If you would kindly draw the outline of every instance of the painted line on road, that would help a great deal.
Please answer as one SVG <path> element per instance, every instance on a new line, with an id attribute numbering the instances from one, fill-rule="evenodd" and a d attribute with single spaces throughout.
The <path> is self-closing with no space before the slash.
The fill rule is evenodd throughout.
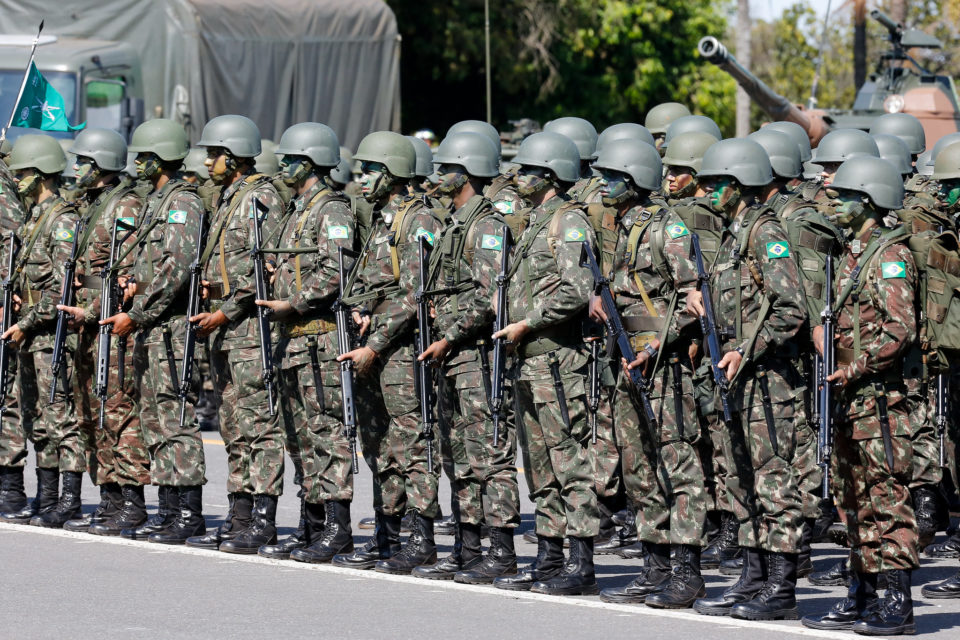
<path id="1" fill-rule="evenodd" d="M 140 548 L 153 554 L 166 553 L 200 556 L 217 561 L 219 565 L 240 562 L 340 575 L 353 579 L 364 579 L 413 585 L 433 591 L 437 589 L 472 592 L 476 594 L 527 601 L 606 610 L 635 615 L 677 619 L 705 624 L 721 624 L 726 627 L 787 633 L 809 637 L 850 640 L 850 634 L 812 629 L 787 623 L 765 622 L 755 622 L 730 618 L 716 618 L 703 616 L 694 612 L 671 610 L 660 610 L 640 605 L 617 604 L 576 597 L 562 597 L 526 592 L 505 591 L 488 586 L 462 584 L 451 581 L 429 581 L 412 577 L 378 573 L 374 571 L 361 571 L 324 564 L 317 565 L 286 560 L 276 560 L 253 555 L 229 555 L 216 551 L 189 548 L 185 546 L 161 545 L 112 537 L 97 537 L 92 541 L 90 534 L 4 523 L 0 523 L 0 531 L 65 538 L 85 543 L 90 542 Z"/>

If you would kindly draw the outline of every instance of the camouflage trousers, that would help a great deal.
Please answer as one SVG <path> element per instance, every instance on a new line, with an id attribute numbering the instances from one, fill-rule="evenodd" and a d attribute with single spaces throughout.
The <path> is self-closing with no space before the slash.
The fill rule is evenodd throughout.
<path id="1" fill-rule="evenodd" d="M 680 394 L 677 394 L 673 354 L 663 354 L 659 369 L 653 377 L 654 387 L 651 391 L 651 403 L 657 422 L 657 432 L 652 431 L 641 408 L 641 403 L 627 375 L 621 376 L 616 395 L 614 421 L 617 426 L 617 439 L 621 446 L 624 480 L 628 498 L 637 508 L 638 539 L 648 543 L 702 546 L 707 509 L 709 502 L 698 444 L 702 431 L 695 410 L 693 372 L 685 358 L 676 357 L 676 364 L 680 370 Z"/>
<path id="2" fill-rule="evenodd" d="M 54 403 L 49 403 L 49 390 L 52 383 L 52 350 L 42 349 L 29 352 L 21 352 L 19 362 L 21 381 L 21 389 L 32 386 L 36 390 L 37 404 L 37 414 L 33 422 L 32 437 L 36 452 L 37 467 L 62 471 L 85 472 L 93 461 L 89 458 L 92 450 L 92 432 L 82 429 L 78 421 L 73 388 L 64 389 L 61 381 L 58 385 Z M 73 361 L 73 352 L 66 352 L 64 358 L 67 365 Z M 29 390 L 24 396 L 30 396 Z"/>
<path id="3" fill-rule="evenodd" d="M 911 441 L 913 452 L 912 460 L 913 476 L 908 486 L 913 489 L 923 486 L 937 486 L 943 478 L 943 470 L 939 464 L 939 440 L 936 424 L 936 377 L 921 385 L 911 397 L 909 419 L 911 427 Z"/>
<path id="4" fill-rule="evenodd" d="M 726 481 L 730 466 L 724 457 L 723 448 L 723 434 L 724 426 L 715 408 L 716 394 L 711 372 L 709 359 L 703 357 L 700 365 L 694 372 L 695 415 L 702 428 L 709 436 L 700 440 L 698 448 L 703 465 L 705 484 L 708 495 L 708 509 L 733 513 L 727 498 Z"/>
<path id="5" fill-rule="evenodd" d="M 802 515 L 804 519 L 816 519 L 821 515 L 820 508 L 822 489 L 822 468 L 817 464 L 819 425 L 814 419 L 813 399 L 816 386 L 814 376 L 808 373 L 813 370 L 813 358 L 802 361 L 801 374 L 807 382 L 806 387 L 801 397 L 797 399 L 798 407 L 796 414 L 796 442 L 793 465 L 797 478 L 797 484 L 802 498 Z"/>
<path id="6" fill-rule="evenodd" d="M 519 492 L 515 462 L 516 456 L 516 430 L 505 419 L 500 421 L 498 439 L 494 443 L 492 415 L 482 380 L 483 371 L 468 371 L 439 376 L 438 397 L 439 412 L 446 427 L 440 430 L 442 439 L 446 441 L 444 448 L 449 450 L 453 472 L 452 489 L 461 522 L 472 524 L 485 523 L 491 527 L 514 528 L 520 524 Z"/>
<path id="7" fill-rule="evenodd" d="M 530 499 L 536 503 L 536 530 L 538 535 L 550 537 L 595 537 L 599 529 L 599 511 L 593 471 L 595 467 L 590 430 L 586 414 L 586 366 L 572 371 L 562 371 L 561 381 L 566 399 L 570 425 L 563 421 L 556 388 L 549 369 L 530 371 L 525 368 L 525 374 L 513 383 L 516 396 L 518 430 L 526 475 L 531 492 Z"/>
<path id="8" fill-rule="evenodd" d="M 22 379 L 19 375 L 19 357 L 16 350 L 11 350 L 8 366 L 8 378 L 3 382 L 6 386 L 6 398 L 0 418 L 0 467 L 25 467 L 27 458 L 27 441 L 32 438 L 33 420 L 38 401 L 35 381 L 29 382 Z"/>
<path id="9" fill-rule="evenodd" d="M 219 418 L 228 460 L 227 492 L 232 493 L 242 492 L 257 495 L 281 495 L 284 469 L 284 445 L 283 431 L 277 416 L 270 416 L 268 394 L 263 380 L 259 347 L 222 350 L 214 346 L 211 356 L 212 371 L 217 391 L 221 399 Z"/>
<path id="10" fill-rule="evenodd" d="M 314 504 L 330 501 L 351 501 L 353 497 L 352 453 L 350 442 L 342 424 L 343 414 L 338 362 L 330 359 L 318 360 L 323 405 L 321 409 L 311 361 L 305 348 L 308 337 L 290 338 L 277 346 L 281 361 L 279 393 L 280 397 L 280 412 L 289 453 L 302 470 L 301 485 L 306 502 Z"/>
<path id="11" fill-rule="evenodd" d="M 205 484 L 205 456 L 199 426 L 189 415 L 185 415 L 184 426 L 180 426 L 179 384 L 184 350 L 182 323 L 171 323 L 170 345 L 174 355 L 172 367 L 162 335 L 162 327 L 154 327 L 141 334 L 136 341 L 134 354 L 137 373 L 140 383 L 140 419 L 143 438 L 152 460 L 150 472 L 152 483 L 159 486 L 199 486 Z"/>

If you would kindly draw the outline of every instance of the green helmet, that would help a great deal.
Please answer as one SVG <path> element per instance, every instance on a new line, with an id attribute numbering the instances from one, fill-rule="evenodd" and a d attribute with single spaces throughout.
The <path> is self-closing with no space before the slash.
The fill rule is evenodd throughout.
<path id="1" fill-rule="evenodd" d="M 653 134 L 665 134 L 669 125 L 675 120 L 681 117 L 691 115 L 689 110 L 685 105 L 675 102 L 668 102 L 656 105 L 647 112 L 644 123 L 645 127 Z"/>
<path id="2" fill-rule="evenodd" d="M 388 131 L 379 131 L 367 135 L 361 141 L 354 158 L 354 162 L 375 162 L 384 164 L 391 175 L 398 178 L 413 179 L 417 159 L 415 148 L 409 139 L 397 133 Z"/>
<path id="3" fill-rule="evenodd" d="M 597 156 L 596 152 L 598 137 L 595 127 L 587 120 L 577 117 L 561 117 L 547 123 L 543 126 L 543 131 L 556 133 L 566 136 L 575 143 L 581 160 L 594 160 Z"/>
<path id="4" fill-rule="evenodd" d="M 469 132 L 483 135 L 491 140 L 497 150 L 498 158 L 502 152 L 502 145 L 499 132 L 490 124 L 486 122 L 477 120 L 464 120 L 451 126 L 447 132 L 446 136 L 449 137 L 456 133 Z"/>
<path id="5" fill-rule="evenodd" d="M 906 142 L 901 138 L 893 135 L 885 134 L 872 134 L 877 145 L 881 158 L 891 163 L 898 171 L 902 175 L 913 174 L 912 156 Z"/>
<path id="6" fill-rule="evenodd" d="M 919 119 L 908 113 L 887 113 L 876 119 L 868 131 L 872 135 L 885 134 L 897 137 L 905 142 L 911 155 L 917 155 L 923 152 L 926 146 L 924 129 Z"/>
<path id="7" fill-rule="evenodd" d="M 274 153 L 280 155 L 305 156 L 317 167 L 336 167 L 340 161 L 340 147 L 338 139 L 334 131 L 328 125 L 312 122 L 302 122 L 294 125 L 285 130 L 280 139 L 279 145 L 275 148 Z"/>
<path id="8" fill-rule="evenodd" d="M 867 196 L 876 207 L 888 210 L 896 210 L 903 207 L 904 185 L 901 177 L 894 166 L 887 161 L 877 157 L 859 156 L 843 162 L 838 169 L 830 186 L 834 189 L 853 191 Z"/>
<path id="9" fill-rule="evenodd" d="M 694 131 L 698 131 L 710 134 L 718 141 L 722 139 L 722 134 L 717 124 L 711 119 L 705 116 L 697 115 L 689 115 L 680 117 L 673 121 L 667 128 L 661 148 L 667 149 L 672 139 L 683 133 Z"/>
<path id="10" fill-rule="evenodd" d="M 960 141 L 957 141 L 940 150 L 936 161 L 934 171 L 931 178 L 935 180 L 943 180 L 960 179 Z"/>
<path id="11" fill-rule="evenodd" d="M 261 153 L 261 136 L 257 125 L 247 117 L 239 115 L 222 115 L 214 118 L 205 125 L 202 131 L 200 140 L 196 145 L 200 147 L 223 147 L 233 156 L 239 158 L 254 158 Z"/>
<path id="12" fill-rule="evenodd" d="M 597 141 L 596 150 L 597 156 L 600 156 L 604 145 L 616 140 L 627 139 L 647 144 L 651 146 L 655 146 L 655 142 L 653 136 L 647 128 L 642 125 L 634 123 L 618 123 L 606 128 L 599 136 Z"/>
<path id="13" fill-rule="evenodd" d="M 743 186 L 763 186 L 769 184 L 773 179 L 771 162 L 764 148 L 756 141 L 744 138 L 733 138 L 717 142 L 706 150 L 698 177 L 726 176 L 734 178 Z"/>
<path id="14" fill-rule="evenodd" d="M 871 135 L 862 130 L 849 128 L 834 129 L 825 135 L 817 147 L 814 154 L 814 161 L 819 164 L 826 163 L 840 163 L 855 157 L 880 157 L 879 150 Z"/>
<path id="15" fill-rule="evenodd" d="M 184 159 L 190 150 L 185 130 L 181 125 L 169 119 L 158 118 L 140 124 L 134 131 L 128 151 L 135 154 L 142 153 L 153 153 L 165 162 L 169 162 Z"/>
<path id="16" fill-rule="evenodd" d="M 717 140 L 713 135 L 697 131 L 679 134 L 666 151 L 662 161 L 664 166 L 672 166 L 689 168 L 695 172 L 700 172 L 703 155 L 710 146 L 716 144 Z"/>
<path id="17" fill-rule="evenodd" d="M 255 161 L 255 172 L 269 175 L 275 175 L 279 170 L 279 164 L 275 152 L 277 144 L 271 140 L 267 139 L 261 139 L 261 153 L 256 156 Z"/>
<path id="18" fill-rule="evenodd" d="M 205 160 L 207 156 L 206 152 L 200 148 L 190 148 L 184 160 L 183 167 L 183 172 L 193 173 L 204 179 L 209 179 L 209 173 L 205 164 Z"/>
<path id="19" fill-rule="evenodd" d="M 487 137 L 481 134 L 464 131 L 446 136 L 439 146 L 433 160 L 435 165 L 448 164 L 462 166 L 469 175 L 482 178 L 492 178 L 499 175 L 499 155 L 496 149 Z"/>
<path id="20" fill-rule="evenodd" d="M 57 140 L 50 136 L 44 135 L 27 134 L 17 138 L 9 157 L 8 166 L 13 171 L 32 168 L 44 174 L 59 174 L 64 171 L 67 165 L 66 155 Z"/>
<path id="21" fill-rule="evenodd" d="M 96 128 L 84 130 L 78 134 L 69 150 L 75 156 L 91 158 L 99 169 L 112 172 L 125 170 L 127 161 L 127 146 L 123 136 L 112 130 Z"/>
<path id="22" fill-rule="evenodd" d="M 924 170 L 926 175 L 930 175 L 935 169 L 935 161 L 940 151 L 951 145 L 955 142 L 960 141 L 960 132 L 954 132 L 941 137 L 934 145 L 932 150 L 924 162 L 922 158 L 917 159 L 917 167 Z"/>
<path id="23" fill-rule="evenodd" d="M 809 137 L 803 127 L 793 122 L 785 121 L 776 121 L 765 125 L 761 130 L 767 130 L 778 131 L 789 135 L 799 148 L 801 158 L 801 162 L 809 162 L 812 158 L 812 151 Z"/>
<path id="24" fill-rule="evenodd" d="M 12 142 L 9 139 L 5 138 L 0 142 L 0 156 L 5 157 L 9 155 L 12 150 L 13 146 Z"/>
<path id="25" fill-rule="evenodd" d="M 627 174 L 637 187 L 651 191 L 657 190 L 660 186 L 663 173 L 662 164 L 659 153 L 653 145 L 643 144 L 637 144 L 635 140 L 629 139 L 620 139 L 607 142 L 600 151 L 598 158 L 593 164 L 594 168 L 600 170 L 604 169 L 617 171 Z"/>
<path id="26" fill-rule="evenodd" d="M 433 152 L 429 144 L 422 139 L 416 136 L 405 136 L 412 144 L 415 150 L 416 157 L 415 168 L 414 172 L 416 177 L 425 178 L 433 173 Z"/>
<path id="27" fill-rule="evenodd" d="M 524 139 L 511 162 L 523 166 L 543 167 L 551 170 L 558 180 L 570 183 L 576 182 L 580 177 L 580 158 L 577 147 L 571 139 L 564 135 L 554 132 L 544 131 L 530 135 Z"/>
<path id="28" fill-rule="evenodd" d="M 791 179 L 799 177 L 802 172 L 802 163 L 799 149 L 789 135 L 773 130 L 764 128 L 749 135 L 748 138 L 753 140 L 762 146 L 767 153 L 774 173 L 777 177 Z"/>
<path id="29" fill-rule="evenodd" d="M 332 180 L 338 184 L 345 185 L 349 183 L 352 179 L 351 166 L 353 162 L 353 153 L 346 147 L 340 146 L 339 153 L 340 160 L 336 167 L 332 168 L 329 175 Z"/>

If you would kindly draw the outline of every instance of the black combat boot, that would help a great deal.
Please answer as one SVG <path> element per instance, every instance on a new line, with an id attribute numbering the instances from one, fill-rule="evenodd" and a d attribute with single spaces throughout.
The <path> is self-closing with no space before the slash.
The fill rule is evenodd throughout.
<path id="1" fill-rule="evenodd" d="M 72 532 L 88 532 L 91 525 L 100 524 L 113 517 L 117 514 L 122 506 L 123 500 L 121 488 L 117 482 L 103 484 L 99 487 L 100 495 L 100 502 L 94 511 L 85 514 L 80 518 L 67 521 L 62 528 Z"/>
<path id="2" fill-rule="evenodd" d="M 328 501 L 325 506 L 325 520 L 320 537 L 311 535 L 311 541 L 309 545 L 291 552 L 291 559 L 298 561 L 319 564 L 331 563 L 334 557 L 343 554 L 351 554 L 354 550 L 350 513 L 350 501 Z"/>
<path id="3" fill-rule="evenodd" d="M 613 537 L 604 543 L 600 544 L 595 542 L 594 551 L 595 555 L 611 555 L 618 554 L 621 549 L 631 546 L 637 542 L 637 530 L 635 521 L 627 521 L 616 533 Z"/>
<path id="4" fill-rule="evenodd" d="M 146 540 L 150 535 L 164 530 L 174 522 L 179 512 L 179 488 L 171 486 L 162 485 L 158 487 L 158 503 L 157 512 L 138 527 L 122 529 L 119 535 L 123 538 L 135 540 Z"/>
<path id="5" fill-rule="evenodd" d="M 517 562 L 512 528 L 492 527 L 490 531 L 490 546 L 486 555 L 482 557 L 481 561 L 470 569 L 463 569 L 454 576 L 454 582 L 469 584 L 492 584 L 497 577 L 517 574 Z"/>
<path id="6" fill-rule="evenodd" d="M 205 534 L 202 532 L 186 540 L 186 546 L 196 548 L 217 550 L 222 542 L 234 538 L 252 524 L 253 495 L 245 493 L 228 494 L 228 512 L 222 524 L 217 528 Z"/>
<path id="7" fill-rule="evenodd" d="M 57 469 L 38 469 L 36 470 L 37 478 L 37 489 L 35 498 L 18 511 L 0 513 L 0 521 L 8 523 L 26 524 L 39 514 L 48 512 L 56 508 L 59 498 L 59 474 Z"/>
<path id="8" fill-rule="evenodd" d="M 916 633 L 911 592 L 911 570 L 892 570 L 886 572 L 887 586 L 883 599 L 860 620 L 853 624 L 852 629 L 855 633 L 872 636 L 890 636 Z"/>
<path id="9" fill-rule="evenodd" d="M 304 548 L 311 543 L 311 537 L 318 540 L 322 533 L 325 516 L 322 504 L 310 506 L 320 508 L 319 517 L 313 525 L 320 528 L 311 527 L 306 517 L 307 505 L 301 494 L 300 501 L 300 516 L 297 529 L 291 535 L 274 545 L 265 545 L 259 548 L 257 552 L 259 556 L 275 559 L 289 559 L 291 554 L 295 550 Z"/>
<path id="10" fill-rule="evenodd" d="M 443 517 L 438 517 L 435 521 L 434 531 L 435 529 L 435 535 L 452 536 L 456 535 L 457 522 L 454 515 L 451 513 L 450 515 Z"/>
<path id="11" fill-rule="evenodd" d="M 561 572 L 552 578 L 538 580 L 531 587 L 531 592 L 553 595 L 593 595 L 599 593 L 599 587 L 596 581 L 593 557 L 593 548 L 594 538 L 569 537 L 569 557 Z"/>
<path id="12" fill-rule="evenodd" d="M 390 558 L 376 562 L 375 570 L 384 573 L 403 575 L 409 575 L 415 567 L 436 563 L 437 559 L 433 528 L 433 519 L 425 517 L 416 510 L 412 510 L 413 518 L 411 535 L 398 553 Z"/>
<path id="13" fill-rule="evenodd" d="M 951 578 L 939 583 L 924 586 L 921 591 L 922 596 L 933 599 L 951 599 L 960 598 L 960 572 L 959 572 Z"/>
<path id="14" fill-rule="evenodd" d="M 948 524 L 941 515 L 941 509 L 939 508 L 938 489 L 927 485 L 923 485 L 910 490 L 917 524 L 918 537 L 918 550 L 922 551 L 933 542 L 936 534 L 940 529 L 945 529 Z"/>
<path id="15" fill-rule="evenodd" d="M 863 618 L 872 608 L 877 606 L 879 602 L 877 595 L 876 574 L 860 574 L 853 571 L 847 596 L 838 602 L 825 614 L 821 616 L 806 616 L 800 621 L 804 626 L 815 629 L 834 630 L 847 630 L 852 629 L 854 623 Z"/>
<path id="16" fill-rule="evenodd" d="M 360 520 L 357 525 L 359 529 L 368 530 L 372 530 L 376 528 L 376 517 L 365 517 Z"/>
<path id="17" fill-rule="evenodd" d="M 734 605 L 731 611 L 731 618 L 753 620 L 796 620 L 799 616 L 795 595 L 797 575 L 797 554 L 761 551 L 765 559 L 768 577 L 760 591 L 752 600 Z"/>
<path id="18" fill-rule="evenodd" d="M 598 509 L 600 514 L 600 518 L 598 534 L 594 538 L 594 547 L 607 545 L 618 541 L 618 533 L 616 525 L 613 519 L 614 511 L 609 508 L 603 499 L 598 499 Z"/>
<path id="19" fill-rule="evenodd" d="M 452 552 L 442 560 L 433 565 L 416 567 L 412 572 L 413 576 L 421 578 L 439 580 L 452 580 L 459 572 L 472 570 L 480 565 L 483 559 L 481 544 L 481 524 L 459 523 Z"/>
<path id="20" fill-rule="evenodd" d="M 815 519 L 804 519 L 801 528 L 801 536 L 799 544 L 799 551 L 797 565 L 797 578 L 805 577 L 813 572 L 812 555 L 812 547 L 813 531 L 815 524 Z"/>
<path id="21" fill-rule="evenodd" d="M 671 576 L 671 567 L 670 546 L 666 544 L 654 543 L 643 543 L 647 553 L 644 557 L 644 565 L 635 579 L 626 585 L 621 587 L 603 589 L 600 593 L 600 599 L 605 602 L 616 603 L 643 603 L 649 595 L 664 587 Z"/>
<path id="22" fill-rule="evenodd" d="M 646 597 L 645 604 L 653 608 L 672 609 L 690 608 L 696 600 L 706 595 L 705 584 L 701 576 L 700 559 L 701 548 L 689 545 L 671 545 L 671 575 L 664 587 Z"/>
<path id="23" fill-rule="evenodd" d="M 162 544 L 176 545 L 183 544 L 190 538 L 203 534 L 206 529 L 205 521 L 202 512 L 202 486 L 196 485 L 194 486 L 183 486 L 179 488 L 179 510 L 172 524 L 164 530 L 156 533 L 150 534 L 147 539 L 151 542 Z"/>
<path id="24" fill-rule="evenodd" d="M 91 525 L 89 532 L 94 535 L 117 536 L 124 530 L 136 529 L 147 521 L 147 515 L 144 494 L 144 487 L 140 485 L 122 486 L 123 503 L 119 512 L 102 523 Z"/>
<path id="25" fill-rule="evenodd" d="M 534 583 L 552 578 L 560 574 L 564 567 L 563 540 L 559 538 L 540 536 L 538 540 L 538 554 L 532 563 L 521 569 L 515 575 L 506 575 L 494 579 L 493 585 L 498 588 L 508 590 L 530 590 Z"/>
<path id="26" fill-rule="evenodd" d="M 714 541 L 703 550 L 701 556 L 701 567 L 707 569 L 719 568 L 722 562 L 736 559 L 741 556 L 738 544 L 739 522 L 733 514 L 728 512 L 721 512 L 720 530 Z"/>
<path id="27" fill-rule="evenodd" d="M 27 506 L 27 501 L 24 487 L 23 472 L 23 467 L 0 466 L 0 513 L 17 512 Z"/>
<path id="28" fill-rule="evenodd" d="M 743 547 L 744 566 L 739 579 L 718 597 L 700 599 L 695 602 L 693 607 L 695 611 L 704 615 L 719 616 L 728 616 L 735 605 L 752 600 L 760 591 L 768 578 L 766 565 L 759 549 Z"/>
<path id="29" fill-rule="evenodd" d="M 647 554 L 646 543 L 639 540 L 628 546 L 622 547 L 615 554 L 627 560 L 641 560 L 646 557 Z"/>
<path id="30" fill-rule="evenodd" d="M 960 528 L 958 528 L 944 542 L 929 545 L 924 550 L 924 554 L 930 557 L 939 558 L 955 558 L 960 557 Z"/>
<path id="31" fill-rule="evenodd" d="M 846 558 L 835 563 L 822 572 L 813 572 L 807 576 L 807 580 L 812 584 L 819 586 L 837 586 L 850 584 L 851 576 L 848 566 L 848 562 Z"/>
<path id="32" fill-rule="evenodd" d="M 259 494 L 254 496 L 254 506 L 251 525 L 245 530 L 232 539 L 224 541 L 219 545 L 219 550 L 223 552 L 249 555 L 256 554 L 260 547 L 266 545 L 273 545 L 277 543 L 276 520 L 276 513 L 278 502 L 278 496 Z"/>
<path id="33" fill-rule="evenodd" d="M 62 475 L 62 486 L 60 498 L 56 508 L 36 516 L 30 520 L 30 525 L 48 528 L 62 528 L 66 521 L 80 517 L 82 512 L 81 495 L 82 472 L 64 471 Z"/>
<path id="34" fill-rule="evenodd" d="M 401 548 L 400 540 L 401 516 L 397 515 L 391 516 L 385 515 L 378 511 L 375 518 L 376 524 L 373 537 L 360 548 L 350 554 L 336 555 L 330 563 L 336 566 L 365 570 L 373 569 L 378 561 L 390 558 L 398 553 Z"/>
<path id="35" fill-rule="evenodd" d="M 613 514 L 612 519 L 617 526 L 624 526 L 629 522 L 633 522 L 635 525 L 636 519 L 636 512 L 630 507 L 626 507 Z"/>
<path id="36" fill-rule="evenodd" d="M 818 543 L 830 541 L 828 532 L 835 519 L 835 512 L 832 499 L 828 498 L 819 500 L 819 514 L 813 523 L 812 532 L 812 543 Z"/>

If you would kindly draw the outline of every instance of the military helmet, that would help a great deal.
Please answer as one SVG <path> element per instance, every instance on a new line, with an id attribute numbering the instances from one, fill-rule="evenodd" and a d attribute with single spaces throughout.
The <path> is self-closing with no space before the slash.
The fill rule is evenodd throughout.
<path id="1" fill-rule="evenodd" d="M 487 137 L 481 134 L 463 131 L 449 135 L 442 141 L 435 154 L 433 161 L 435 165 L 449 164 L 462 166 L 470 176 L 485 178 L 496 177 L 499 173 L 499 155 L 492 143 Z"/>
<path id="2" fill-rule="evenodd" d="M 707 149 L 718 141 L 712 134 L 696 131 L 679 134 L 666 151 L 662 160 L 664 166 L 669 167 L 673 166 L 691 169 L 695 173 L 700 171 L 703 156 Z"/>
<path id="3" fill-rule="evenodd" d="M 483 135 L 491 140 L 497 150 L 498 158 L 502 152 L 502 145 L 499 133 L 495 127 L 487 122 L 476 120 L 465 120 L 454 124 L 447 131 L 446 138 L 456 133 L 469 132 Z"/>
<path id="4" fill-rule="evenodd" d="M 953 132 L 941 137 L 934 145 L 932 150 L 925 163 L 927 172 L 926 175 L 928 175 L 934 170 L 936 158 L 941 151 L 955 142 L 960 141 L 960 132 Z M 921 159 L 918 157 L 917 164 L 919 168 L 921 164 Z"/>
<path id="5" fill-rule="evenodd" d="M 901 175 L 913 174 L 913 161 L 912 156 L 906 142 L 902 138 L 888 134 L 872 134 L 880 152 L 880 157 L 889 162 L 896 168 Z"/>
<path id="6" fill-rule="evenodd" d="M 134 131 L 128 151 L 135 154 L 144 153 L 153 153 L 165 162 L 170 162 L 184 159 L 190 150 L 185 130 L 180 124 L 171 120 L 162 118 L 157 118 L 140 124 Z"/>
<path id="7" fill-rule="evenodd" d="M 375 162 L 384 164 L 389 172 L 395 177 L 408 179 L 413 178 L 417 160 L 416 151 L 412 142 L 401 134 L 389 131 L 377 131 L 369 134 L 362 139 L 354 156 L 354 162 Z"/>
<path id="8" fill-rule="evenodd" d="M 894 165 L 879 157 L 859 156 L 843 162 L 838 169 L 831 184 L 831 188 L 853 191 L 868 196 L 876 207 L 888 210 L 896 210 L 903 207 L 904 185 L 902 179 Z"/>
<path id="9" fill-rule="evenodd" d="M 960 140 L 949 145 L 941 150 L 937 157 L 934 170 L 931 178 L 935 180 L 947 180 L 960 179 Z"/>
<path id="10" fill-rule="evenodd" d="M 918 118 L 912 114 L 902 113 L 887 113 L 877 118 L 869 129 L 871 135 L 885 134 L 897 137 L 905 142 L 911 155 L 917 155 L 923 152 L 926 146 L 925 133 L 922 125 Z"/>
<path id="11" fill-rule="evenodd" d="M 27 134 L 17 138 L 9 157 L 8 167 L 13 171 L 32 168 L 44 174 L 60 174 L 67 166 L 66 155 L 57 140 L 50 136 L 46 135 Z"/>
<path id="12" fill-rule="evenodd" d="M 705 116 L 699 115 L 690 115 L 680 117 L 673 121 L 667 128 L 664 140 L 661 147 L 667 149 L 673 138 L 680 134 L 692 131 L 699 131 L 713 135 L 717 141 L 722 140 L 722 134 L 717 124 L 711 119 Z"/>
<path id="13" fill-rule="evenodd" d="M 12 142 L 8 138 L 4 138 L 0 143 L 0 156 L 5 157 L 9 155 L 12 150 L 13 146 Z"/>
<path id="14" fill-rule="evenodd" d="M 123 137 L 117 131 L 99 128 L 84 129 L 78 134 L 69 150 L 73 155 L 91 158 L 100 169 L 107 171 L 121 171 L 125 169 L 127 158 L 127 145 Z"/>
<path id="15" fill-rule="evenodd" d="M 200 140 L 196 145 L 200 147 L 223 147 L 233 156 L 239 158 L 254 158 L 261 153 L 261 136 L 257 125 L 247 117 L 239 115 L 220 115 L 207 122 L 202 131 Z"/>
<path id="16" fill-rule="evenodd" d="M 627 139 L 620 139 L 607 142 L 600 151 L 598 158 L 592 165 L 599 170 L 605 169 L 617 171 L 627 174 L 637 187 L 652 191 L 659 189 L 662 179 L 662 163 L 659 153 L 653 145 L 637 144 L 635 140 Z"/>
<path id="17" fill-rule="evenodd" d="M 809 137 L 805 129 L 796 123 L 787 121 L 776 121 L 763 126 L 762 130 L 767 130 L 778 131 L 790 136 L 792 140 L 796 143 L 800 151 L 801 158 L 801 162 L 805 163 L 812 159 L 812 151 Z"/>
<path id="18" fill-rule="evenodd" d="M 675 102 L 667 102 L 656 105 L 647 112 L 644 122 L 644 126 L 653 134 L 665 134 L 668 127 L 673 121 L 681 117 L 691 115 L 690 111 L 685 105 Z"/>
<path id="19" fill-rule="evenodd" d="M 820 142 L 814 153 L 814 161 L 819 164 L 825 163 L 841 163 L 851 158 L 867 156 L 879 158 L 880 154 L 876 143 L 870 134 L 862 130 L 849 128 L 834 129 L 826 134 Z"/>
<path id="20" fill-rule="evenodd" d="M 209 173 L 205 163 L 206 153 L 202 148 L 190 148 L 184 160 L 183 167 L 183 172 L 193 173 L 204 179 L 209 179 Z"/>
<path id="21" fill-rule="evenodd" d="M 256 156 L 254 163 L 256 172 L 268 175 L 273 175 L 279 172 L 279 163 L 275 153 L 278 144 L 268 139 L 261 139 L 261 153 Z"/>
<path id="22" fill-rule="evenodd" d="M 576 182 L 580 176 L 580 157 L 576 146 L 570 138 L 558 133 L 547 131 L 543 131 L 528 136 L 521 144 L 516 155 L 511 161 L 515 164 L 525 166 L 542 167 L 551 170 L 559 181 L 571 183 Z"/>
<path id="23" fill-rule="evenodd" d="M 651 146 L 655 146 L 655 142 L 652 134 L 645 126 L 634 123 L 625 122 L 612 125 L 601 132 L 598 138 L 596 146 L 596 154 L 599 157 L 605 144 L 617 140 L 626 139 L 647 144 Z"/>
<path id="24" fill-rule="evenodd" d="M 774 179 L 770 159 L 763 147 L 755 141 L 747 138 L 730 138 L 716 143 L 707 149 L 702 160 L 699 177 L 726 176 L 734 178 L 743 186 L 763 186 L 768 184 Z"/>
<path id="25" fill-rule="evenodd" d="M 543 132 L 551 132 L 564 135 L 574 142 L 581 160 L 594 160 L 597 156 L 596 152 L 598 137 L 596 129 L 589 121 L 578 117 L 561 117 L 546 123 L 543 128 Z"/>
<path id="26" fill-rule="evenodd" d="M 307 157 L 316 167 L 336 167 L 340 161 L 340 146 L 335 132 L 325 124 L 313 122 L 302 122 L 291 126 L 284 131 L 274 151 L 279 156 L 287 155 Z"/>
<path id="27" fill-rule="evenodd" d="M 934 167 L 930 161 L 933 154 L 933 149 L 929 149 L 918 156 L 915 165 L 916 170 L 919 175 L 929 176 L 933 173 Z"/>
<path id="28" fill-rule="evenodd" d="M 339 150 L 340 162 L 330 172 L 331 179 L 340 184 L 346 185 L 351 182 L 352 177 L 351 166 L 353 162 L 353 153 L 346 147 L 341 146 Z"/>
<path id="29" fill-rule="evenodd" d="M 767 153 L 774 173 L 777 177 L 791 179 L 799 177 L 802 172 L 802 164 L 800 150 L 788 134 L 764 128 L 749 135 L 748 138 L 753 140 L 762 146 Z"/>
<path id="30" fill-rule="evenodd" d="M 433 173 L 433 152 L 429 144 L 419 137 L 415 136 L 406 136 L 415 149 L 416 159 L 414 172 L 416 177 L 425 178 Z"/>

